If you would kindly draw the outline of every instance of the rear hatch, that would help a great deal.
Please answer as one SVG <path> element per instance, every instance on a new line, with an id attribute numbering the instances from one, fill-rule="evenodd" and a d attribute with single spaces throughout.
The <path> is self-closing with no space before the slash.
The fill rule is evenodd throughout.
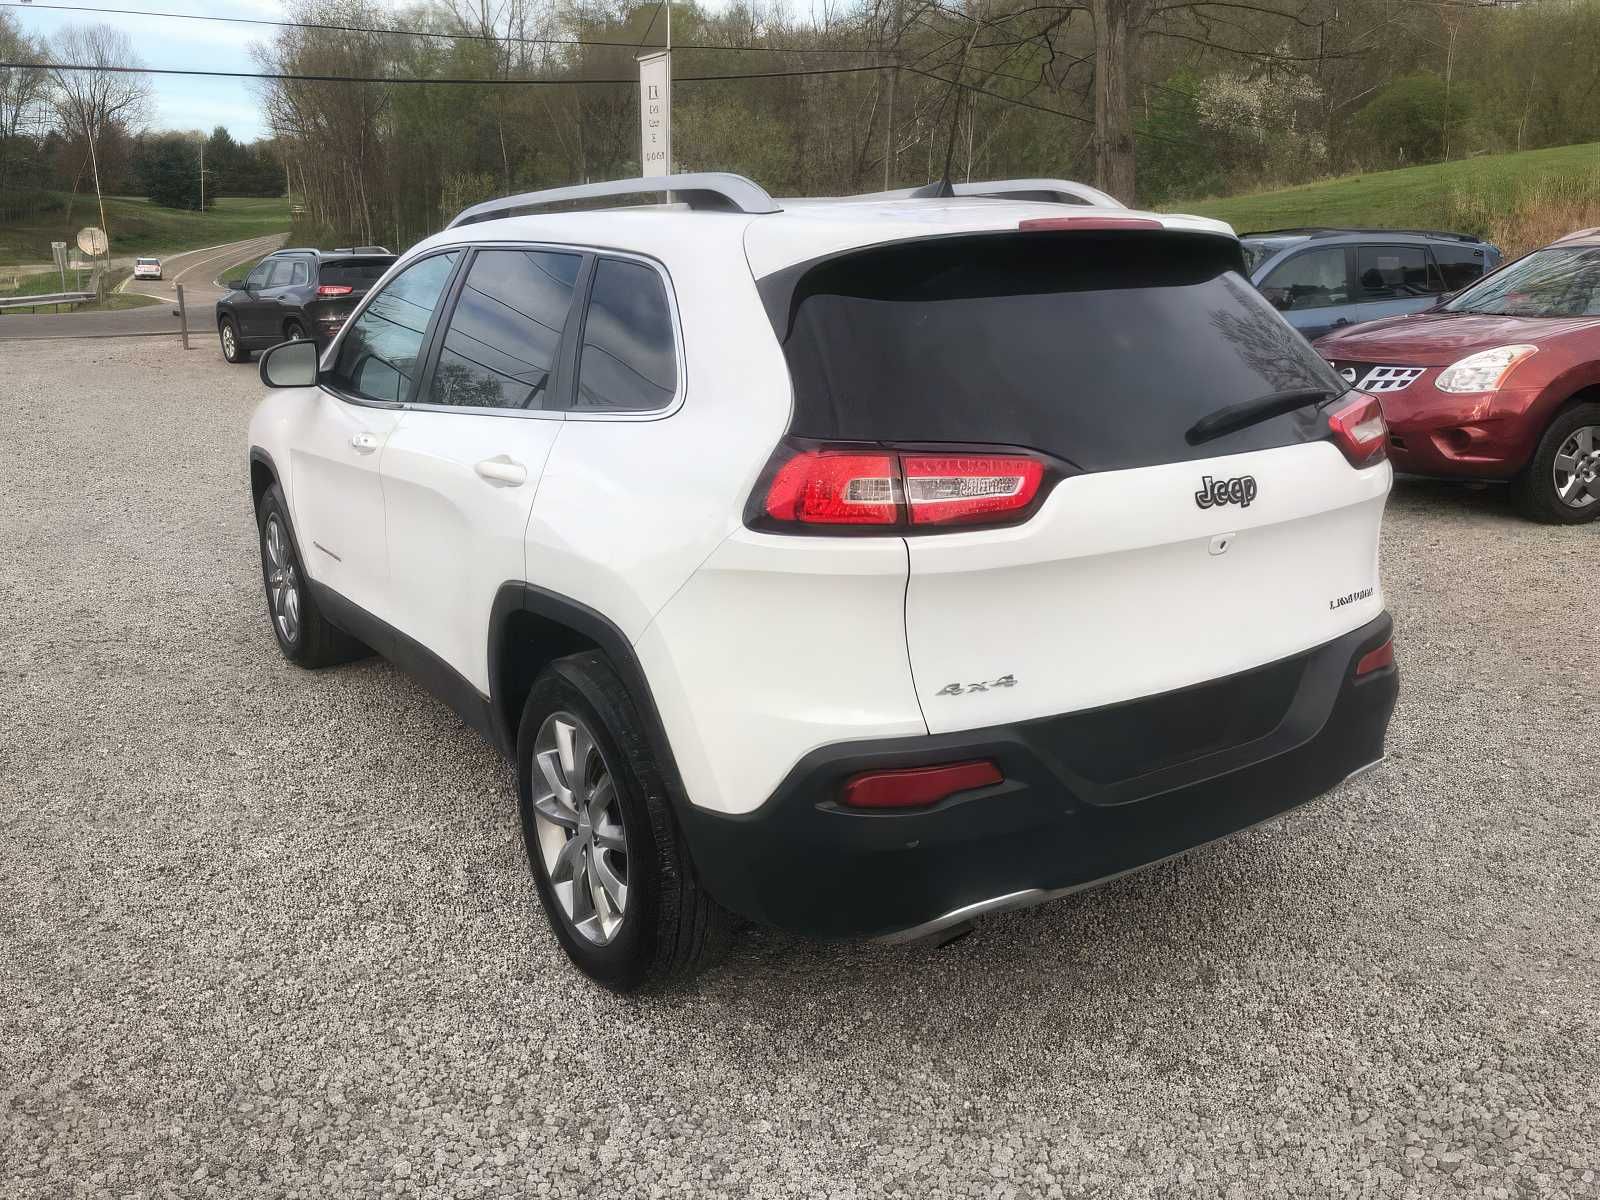
<path id="1" fill-rule="evenodd" d="M 353 255 L 348 257 L 329 257 L 322 260 L 319 267 L 317 291 L 312 305 L 317 320 L 325 335 L 330 336 L 340 328 L 361 299 L 397 259 L 392 255 Z"/>
<path id="2" fill-rule="evenodd" d="M 1217 722 L 1184 731 L 1153 728 L 1142 752 L 1165 764 L 1270 732 L 1295 699 L 1294 679 L 1253 669 L 1296 657 L 1374 619 L 1382 610 L 1377 558 L 1381 517 L 1392 474 L 1384 461 L 1358 468 L 1330 435 L 1329 414 L 1359 400 L 1242 276 L 1233 239 L 1197 233 L 1116 231 L 986 234 L 894 244 L 827 259 L 762 288 L 782 338 L 794 386 L 793 436 L 823 444 L 860 443 L 981 455 L 986 447 L 1029 451 L 1046 463 L 1041 499 L 1008 525 L 904 531 L 909 563 L 905 630 L 916 688 L 930 732 L 944 733 L 1070 713 L 1236 677 L 1216 693 Z M 1315 390 L 1329 397 L 1197 442 L 1189 433 L 1198 420 L 1268 394 Z M 1230 723 L 1223 709 L 1244 704 L 1250 720 Z"/>

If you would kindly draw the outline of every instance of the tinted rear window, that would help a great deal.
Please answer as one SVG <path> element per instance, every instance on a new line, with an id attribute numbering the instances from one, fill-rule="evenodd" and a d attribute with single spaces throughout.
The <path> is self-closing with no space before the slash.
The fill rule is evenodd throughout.
<path id="1" fill-rule="evenodd" d="M 784 346 L 795 389 L 794 435 L 860 441 L 993 443 L 1036 448 L 1087 470 L 1107 470 L 1225 455 L 1324 437 L 1327 423 L 1310 407 L 1193 447 L 1184 434 L 1199 418 L 1224 407 L 1280 391 L 1321 388 L 1340 393 L 1344 384 L 1240 273 L 1234 243 L 1208 236 L 1067 233 L 949 238 L 882 247 L 821 262 L 800 276 L 786 305 L 774 290 L 789 286 L 780 275 L 762 282 L 770 312 L 789 314 Z"/>
<path id="2" fill-rule="evenodd" d="M 323 261 L 319 275 L 320 284 L 350 286 L 360 290 L 370 289 L 396 259 L 392 257 L 349 261 Z"/>

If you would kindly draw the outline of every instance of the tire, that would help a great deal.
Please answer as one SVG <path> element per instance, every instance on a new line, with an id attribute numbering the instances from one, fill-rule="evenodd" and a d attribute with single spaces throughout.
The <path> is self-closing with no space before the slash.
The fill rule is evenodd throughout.
<path id="1" fill-rule="evenodd" d="M 300 321 L 292 319 L 285 322 L 283 333 L 286 340 L 294 341 L 303 340 L 307 337 L 304 327 Z"/>
<path id="2" fill-rule="evenodd" d="M 1578 525 L 1600 518 L 1600 402 L 1574 404 L 1560 411 L 1543 434 L 1529 464 L 1513 483 L 1513 493 L 1518 509 L 1530 519 L 1549 524 Z"/>
<path id="3" fill-rule="evenodd" d="M 258 535 L 269 620 L 281 652 L 292 662 L 309 670 L 330 666 L 365 656 L 371 651 L 362 643 L 329 623 L 322 615 L 310 590 L 298 552 L 282 491 L 275 482 L 265 491 L 257 511 Z"/>
<path id="4" fill-rule="evenodd" d="M 237 364 L 249 362 L 250 352 L 242 347 L 234 321 L 231 317 L 223 317 L 219 324 L 219 335 L 223 356 L 229 363 Z"/>
<path id="5" fill-rule="evenodd" d="M 517 740 L 520 819 L 529 863 L 547 920 L 570 961 L 589 978 L 612 991 L 658 990 L 689 979 L 722 956 L 731 938 L 735 920 L 700 887 L 672 813 L 666 789 L 631 697 L 602 652 L 588 651 L 555 661 L 536 678 L 524 708 Z M 573 802 L 564 802 L 557 784 L 567 788 Z"/>

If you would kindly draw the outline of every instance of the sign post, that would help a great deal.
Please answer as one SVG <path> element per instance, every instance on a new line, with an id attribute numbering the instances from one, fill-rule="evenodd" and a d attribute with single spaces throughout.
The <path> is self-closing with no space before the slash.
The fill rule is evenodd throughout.
<path id="1" fill-rule="evenodd" d="M 646 177 L 666 176 L 672 174 L 671 139 L 671 50 L 666 50 L 639 58 L 641 133 L 641 176 Z"/>

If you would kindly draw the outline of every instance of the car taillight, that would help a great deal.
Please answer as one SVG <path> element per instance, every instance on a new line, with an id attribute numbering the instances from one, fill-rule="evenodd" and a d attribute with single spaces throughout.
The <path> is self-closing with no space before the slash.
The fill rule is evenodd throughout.
<path id="1" fill-rule="evenodd" d="M 1356 666 L 1355 676 L 1359 678 L 1394 665 L 1394 651 L 1392 639 L 1385 641 L 1382 645 L 1368 652 L 1359 659 Z"/>
<path id="2" fill-rule="evenodd" d="M 1328 420 L 1334 440 L 1350 463 L 1358 469 L 1371 466 L 1385 459 L 1388 430 L 1378 400 L 1358 393 L 1353 400 L 1331 413 Z"/>
<path id="3" fill-rule="evenodd" d="M 1045 463 L 1032 455 L 975 451 L 945 453 L 887 452 L 877 449 L 806 449 L 791 450 L 772 475 L 759 509 L 764 524 L 816 526 L 942 527 L 1008 523 L 1026 514 L 1037 497 L 1045 476 Z"/>
<path id="4" fill-rule="evenodd" d="M 320 297 L 332 297 L 350 295 L 353 291 L 353 286 L 345 285 L 324 285 L 317 287 L 316 294 Z"/>
<path id="5" fill-rule="evenodd" d="M 852 776 L 843 784 L 842 801 L 848 807 L 877 809 L 922 807 L 934 804 L 959 793 L 1004 782 L 1004 776 L 992 761 L 982 760 L 936 766 L 866 772 Z"/>

